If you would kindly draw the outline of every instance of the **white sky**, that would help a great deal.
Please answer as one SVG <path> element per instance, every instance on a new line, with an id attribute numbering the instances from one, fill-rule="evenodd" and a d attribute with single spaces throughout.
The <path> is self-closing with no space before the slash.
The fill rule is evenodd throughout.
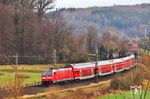
<path id="1" fill-rule="evenodd" d="M 150 0 L 56 0 L 55 4 L 55 8 L 63 8 L 61 7 L 67 8 L 71 7 L 80 8 L 88 7 L 99 6 L 111 6 L 115 4 L 120 5 L 130 5 L 137 4 L 146 3 L 150 3 Z"/>

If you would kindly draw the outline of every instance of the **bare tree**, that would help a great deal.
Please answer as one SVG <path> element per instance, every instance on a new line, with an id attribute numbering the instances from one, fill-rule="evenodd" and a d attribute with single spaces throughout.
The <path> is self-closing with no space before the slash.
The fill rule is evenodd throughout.
<path id="1" fill-rule="evenodd" d="M 53 2 L 54 4 L 54 0 L 36 0 L 36 5 L 37 3 L 36 7 L 38 16 L 41 17 L 45 14 L 45 12 L 53 8 L 54 6 Z"/>
<path id="2" fill-rule="evenodd" d="M 46 12 L 49 10 L 51 10 L 54 6 L 54 0 L 0 0 L 0 3 L 13 7 L 14 9 L 18 9 L 18 8 L 22 7 L 26 8 L 31 9 L 34 11 L 36 11 L 38 16 L 40 17 L 44 17 L 43 16 L 45 13 Z"/>
<path id="3" fill-rule="evenodd" d="M 95 51 L 95 45 L 97 42 L 98 34 L 97 33 L 97 29 L 95 27 L 91 26 L 90 26 L 87 28 L 88 32 L 87 37 L 87 41 L 88 49 L 90 53 L 94 53 Z"/>

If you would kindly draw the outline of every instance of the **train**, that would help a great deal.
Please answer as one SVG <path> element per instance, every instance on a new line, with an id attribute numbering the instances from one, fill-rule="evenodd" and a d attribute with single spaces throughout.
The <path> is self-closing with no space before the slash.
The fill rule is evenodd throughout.
<path id="1" fill-rule="evenodd" d="M 66 82 L 78 80 L 82 80 L 89 79 L 93 78 L 97 76 L 102 77 L 100 76 L 109 75 L 115 73 L 124 71 L 136 66 L 136 64 L 135 55 L 131 55 L 124 57 L 120 58 L 107 60 L 99 61 L 95 64 L 96 62 L 77 63 L 73 64 L 69 64 L 62 68 L 56 69 L 50 69 L 43 72 L 42 71 L 41 81 L 43 85 L 47 85 L 62 82 Z"/>

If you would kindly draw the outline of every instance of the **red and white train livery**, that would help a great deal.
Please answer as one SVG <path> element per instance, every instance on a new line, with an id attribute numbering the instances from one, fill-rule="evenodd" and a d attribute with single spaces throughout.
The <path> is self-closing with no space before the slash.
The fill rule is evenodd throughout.
<path id="1" fill-rule="evenodd" d="M 71 64 L 68 66 L 64 68 L 56 69 L 51 69 L 43 72 L 42 75 L 42 83 L 45 84 L 60 82 L 65 81 L 70 81 L 77 80 L 88 79 L 92 78 L 97 74 L 99 76 L 101 76 L 116 73 L 114 72 L 119 72 L 132 68 L 130 67 L 134 67 L 136 64 L 134 55 L 130 55 L 132 56 L 128 56 L 123 58 L 108 60 L 102 61 L 98 61 L 97 67 L 96 65 L 95 67 L 95 62 L 79 63 L 75 64 Z"/>

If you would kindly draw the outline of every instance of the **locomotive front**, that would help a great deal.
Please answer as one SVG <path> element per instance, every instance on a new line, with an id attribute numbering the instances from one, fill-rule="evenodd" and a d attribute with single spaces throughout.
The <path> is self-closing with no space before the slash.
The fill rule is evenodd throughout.
<path id="1" fill-rule="evenodd" d="M 42 85 L 47 85 L 52 83 L 53 82 L 52 79 L 52 70 L 47 70 L 43 72 L 42 75 Z"/>

